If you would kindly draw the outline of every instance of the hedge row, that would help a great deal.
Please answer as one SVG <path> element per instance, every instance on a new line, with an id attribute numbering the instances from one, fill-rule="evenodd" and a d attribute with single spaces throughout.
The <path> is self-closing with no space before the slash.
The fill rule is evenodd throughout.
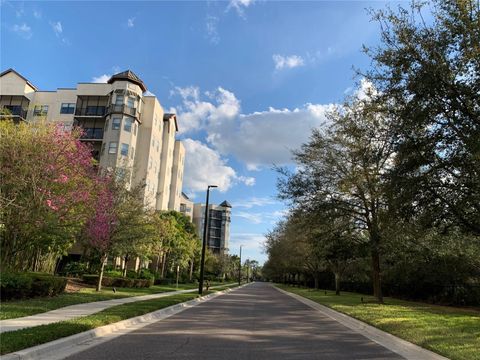
<path id="1" fill-rule="evenodd" d="M 135 279 L 124 277 L 126 278 L 120 277 L 108 277 L 104 276 L 102 279 L 102 286 L 124 288 L 147 288 L 153 285 L 153 280 L 147 279 Z M 86 284 L 96 285 L 98 281 L 98 275 L 83 275 L 83 279 Z"/>
<path id="2" fill-rule="evenodd" d="M 18 299 L 28 298 L 40 296 L 54 296 L 64 292 L 67 282 L 66 278 L 40 273 L 14 273 L 4 272 L 0 274 L 0 296 L 1 300 Z"/>

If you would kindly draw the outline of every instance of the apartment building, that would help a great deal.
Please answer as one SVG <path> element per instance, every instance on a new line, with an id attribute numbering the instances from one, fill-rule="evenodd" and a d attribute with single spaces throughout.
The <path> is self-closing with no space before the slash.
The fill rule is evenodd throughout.
<path id="1" fill-rule="evenodd" d="M 185 193 L 181 192 L 180 212 L 189 218 L 192 223 L 193 221 L 193 212 L 194 204 Z"/>
<path id="2" fill-rule="evenodd" d="M 165 113 L 158 99 L 147 91 L 146 86 L 138 76 L 129 70 L 114 75 L 105 83 L 78 83 L 75 88 L 59 88 L 53 91 L 41 91 L 27 79 L 13 69 L 9 69 L 0 74 L 0 108 L 8 109 L 15 121 L 33 121 L 43 118 L 51 122 L 63 123 L 67 126 L 80 126 L 85 131 L 82 140 L 92 144 L 94 157 L 98 160 L 101 169 L 110 170 L 126 179 L 127 186 L 143 185 L 142 196 L 146 207 L 158 210 L 179 210 L 183 200 L 182 191 L 185 150 L 181 142 L 175 139 L 178 127 L 176 114 Z"/>
<path id="3" fill-rule="evenodd" d="M 230 233 L 231 211 L 232 206 L 227 201 L 223 201 L 220 205 L 209 204 L 208 209 L 207 240 L 207 246 L 213 253 L 220 254 L 224 254 L 228 253 Z M 199 237 L 203 240 L 203 235 L 205 216 L 205 204 L 198 203 L 193 205 L 193 221 L 197 229 Z"/>

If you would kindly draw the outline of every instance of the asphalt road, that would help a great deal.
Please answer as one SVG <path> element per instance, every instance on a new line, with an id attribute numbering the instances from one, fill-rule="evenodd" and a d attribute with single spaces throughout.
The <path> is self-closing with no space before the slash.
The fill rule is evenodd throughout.
<path id="1" fill-rule="evenodd" d="M 168 318 L 89 349 L 68 358 L 70 360 L 90 359 L 94 360 L 151 359 L 199 359 L 211 360 L 224 359 L 228 360 L 243 359 L 261 360 L 278 359 L 404 359 L 398 355 L 316 311 L 265 283 L 255 283 L 246 287 L 218 297 Z"/>

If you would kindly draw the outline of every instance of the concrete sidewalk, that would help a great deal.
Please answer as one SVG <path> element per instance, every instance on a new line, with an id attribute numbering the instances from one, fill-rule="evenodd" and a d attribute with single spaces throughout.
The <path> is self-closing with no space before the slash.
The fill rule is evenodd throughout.
<path id="1" fill-rule="evenodd" d="M 72 305 L 57 309 L 47 312 L 25 317 L 4 320 L 0 320 L 0 333 L 22 329 L 36 326 L 49 324 L 53 323 L 90 315 L 111 307 L 132 302 L 155 299 L 180 294 L 194 292 L 198 291 L 198 289 L 192 289 L 166 292 L 146 295 L 122 298 L 110 300 L 101 301 Z M 232 284 L 228 284 L 211 287 L 211 289 L 234 285 L 233 282 Z"/>

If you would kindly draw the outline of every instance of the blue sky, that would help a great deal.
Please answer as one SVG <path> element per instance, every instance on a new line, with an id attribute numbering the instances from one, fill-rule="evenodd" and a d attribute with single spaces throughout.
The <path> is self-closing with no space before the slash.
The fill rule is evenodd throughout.
<path id="1" fill-rule="evenodd" d="M 138 74 L 167 111 L 177 111 L 181 137 L 187 150 L 184 190 L 199 202 L 204 200 L 206 183 L 221 185 L 212 194 L 213 202 L 219 203 L 225 199 L 233 204 L 232 231 L 230 242 L 231 253 L 238 253 L 239 245 L 244 244 L 243 257 L 263 261 L 267 258 L 262 252 L 263 236 L 284 213 L 285 206 L 275 199 L 276 174 L 271 169 L 273 165 L 292 165 L 290 152 L 307 140 L 311 129 L 325 122 L 325 113 L 331 105 L 339 102 L 359 83 L 352 68 L 365 69 L 371 61 L 361 52 L 362 44 L 375 45 L 378 41 L 378 25 L 370 21 L 365 8 L 382 8 L 386 2 L 336 1 L 283 2 L 243 0 L 230 1 L 166 2 L 157 1 L 139 2 L 1 2 L 1 22 L 0 69 L 14 68 L 42 90 L 53 90 L 59 87 L 74 87 L 77 82 L 104 81 L 113 73 L 129 69 Z"/>

